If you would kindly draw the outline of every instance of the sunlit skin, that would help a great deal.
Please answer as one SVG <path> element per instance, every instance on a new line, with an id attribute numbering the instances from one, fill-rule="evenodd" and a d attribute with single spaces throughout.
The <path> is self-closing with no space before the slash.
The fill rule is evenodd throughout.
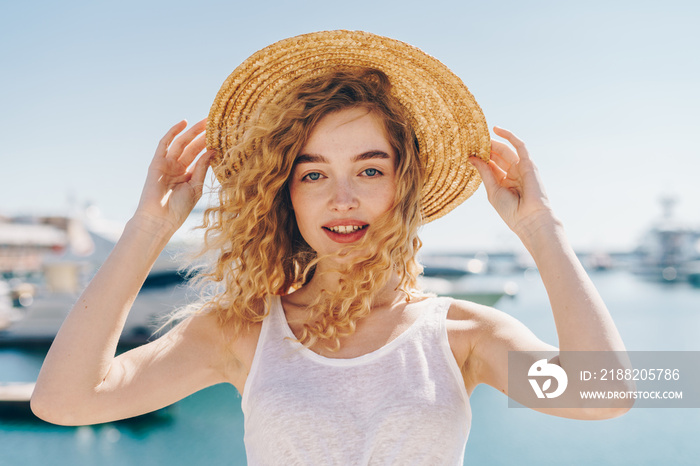
<path id="1" fill-rule="evenodd" d="M 351 108 L 330 114 L 321 119 L 312 131 L 308 141 L 297 158 L 289 185 L 290 195 L 299 230 L 309 245 L 321 256 L 338 251 L 348 244 L 360 240 L 372 226 L 372 222 L 391 207 L 396 189 L 396 155 L 387 138 L 384 125 L 379 117 L 365 108 Z"/>

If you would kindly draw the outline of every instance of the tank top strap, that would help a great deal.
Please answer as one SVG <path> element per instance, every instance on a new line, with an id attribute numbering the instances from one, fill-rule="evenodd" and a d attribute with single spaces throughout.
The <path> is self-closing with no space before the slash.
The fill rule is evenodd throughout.
<path id="1" fill-rule="evenodd" d="M 245 382 L 243 392 L 241 395 L 241 401 L 242 409 L 245 411 L 248 404 L 248 397 L 249 389 L 256 375 L 264 357 L 263 352 L 273 346 L 267 342 L 280 338 L 278 336 L 283 332 L 280 321 L 280 312 L 283 312 L 281 304 L 281 298 L 276 295 L 268 295 L 265 301 L 265 305 L 268 315 L 263 319 L 253 359 L 250 370 Z"/>
<path id="2" fill-rule="evenodd" d="M 432 303 L 428 308 L 430 309 L 430 319 L 434 325 L 438 325 L 440 327 L 444 326 L 449 309 L 451 305 L 454 300 L 450 297 L 432 297 L 427 299 Z"/>
<path id="3" fill-rule="evenodd" d="M 447 326 L 447 316 L 450 308 L 454 301 L 452 297 L 435 297 L 429 298 L 424 311 L 426 315 L 422 317 L 423 320 L 420 331 L 421 335 L 415 337 L 422 340 L 425 344 L 424 348 L 426 352 L 440 357 L 445 361 L 446 367 L 465 404 L 469 404 L 469 396 L 465 388 L 463 376 L 452 351 L 448 337 Z"/>
<path id="4" fill-rule="evenodd" d="M 285 334 L 286 319 L 281 302 L 281 297 L 277 295 L 268 295 L 266 302 L 266 306 L 269 314 L 263 321 L 263 328 L 267 327 L 266 330 L 266 338 L 275 338 Z"/>
<path id="5" fill-rule="evenodd" d="M 447 343 L 446 318 L 453 299 L 449 297 L 430 297 L 423 302 L 418 304 L 423 306 L 421 316 L 419 317 L 421 330 L 423 333 L 422 338 L 430 338 L 437 343 Z"/>

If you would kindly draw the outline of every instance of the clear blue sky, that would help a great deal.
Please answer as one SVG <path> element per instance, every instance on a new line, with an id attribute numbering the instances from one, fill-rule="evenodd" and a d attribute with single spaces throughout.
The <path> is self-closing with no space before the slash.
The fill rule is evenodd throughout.
<path id="1" fill-rule="evenodd" d="M 0 160 L 0 214 L 66 212 L 69 199 L 95 202 L 107 218 L 126 222 L 136 205 L 149 160 L 160 136 L 182 117 L 194 122 L 204 117 L 220 85 L 236 65 L 252 53 L 276 40 L 306 32 L 337 28 L 366 30 L 409 42 L 443 61 L 464 80 L 483 108 L 489 123 L 509 128 L 525 139 L 538 165 L 555 208 L 577 247 L 611 246 L 631 247 L 659 212 L 658 197 L 669 192 L 679 197 L 678 214 L 692 224 L 700 224 L 700 150 L 696 141 L 700 124 L 700 9 L 696 1 L 487 1 L 302 1 L 286 2 L 74 1 L 55 2 L 3 2 L 0 11 Z M 423 235 L 427 249 L 511 245 L 516 241 L 491 209 L 482 189 L 455 212 L 425 227 Z"/>

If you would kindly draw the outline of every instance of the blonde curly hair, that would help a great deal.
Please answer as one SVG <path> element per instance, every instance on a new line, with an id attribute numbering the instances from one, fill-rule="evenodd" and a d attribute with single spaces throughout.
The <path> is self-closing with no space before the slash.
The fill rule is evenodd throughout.
<path id="1" fill-rule="evenodd" d="M 417 291 L 416 277 L 423 271 L 415 257 L 421 245 L 417 230 L 422 223 L 420 190 L 423 185 L 423 170 L 418 154 L 417 141 L 402 107 L 390 93 L 391 85 L 384 72 L 373 69 L 356 69 L 352 71 L 337 71 L 306 81 L 274 104 L 266 104 L 245 130 L 242 142 L 230 150 L 244 161 L 238 173 L 223 181 L 218 192 L 219 204 L 206 210 L 203 227 L 205 231 L 203 252 L 214 251 L 219 258 L 197 279 L 220 290 L 208 299 L 204 307 L 217 314 L 222 324 L 231 324 L 236 332 L 264 319 L 268 313 L 267 298 L 271 295 L 285 295 L 309 282 L 316 271 L 316 265 L 321 259 L 300 234 L 290 200 L 288 184 L 297 157 L 306 143 L 313 128 L 327 114 L 350 108 L 365 108 L 379 116 L 385 126 L 388 139 L 397 156 L 397 186 L 392 207 L 376 221 L 361 241 L 340 251 L 337 255 L 353 254 L 352 264 L 338 266 L 340 281 L 338 290 L 322 292 L 309 307 L 309 316 L 299 341 L 308 347 L 320 340 L 328 349 L 339 349 L 341 337 L 353 334 L 358 320 L 370 313 L 374 292 L 386 285 L 395 274 L 400 278 L 398 288 L 410 299 Z"/>

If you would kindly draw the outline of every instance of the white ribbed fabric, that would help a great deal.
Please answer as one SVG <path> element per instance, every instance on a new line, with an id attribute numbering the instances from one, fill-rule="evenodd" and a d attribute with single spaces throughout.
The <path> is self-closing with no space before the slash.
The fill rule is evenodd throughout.
<path id="1" fill-rule="evenodd" d="M 245 418 L 245 444 L 248 465 L 462 465 L 471 421 L 471 409 L 460 371 L 449 347 L 445 323 L 451 300 L 447 298 L 431 298 L 408 305 L 421 307 L 420 317 L 403 333 L 380 349 L 352 359 L 334 359 L 321 356 L 298 343 L 287 323 L 279 296 L 270 299 L 270 315 L 264 320 L 253 363 L 244 388 L 242 407 Z"/>

